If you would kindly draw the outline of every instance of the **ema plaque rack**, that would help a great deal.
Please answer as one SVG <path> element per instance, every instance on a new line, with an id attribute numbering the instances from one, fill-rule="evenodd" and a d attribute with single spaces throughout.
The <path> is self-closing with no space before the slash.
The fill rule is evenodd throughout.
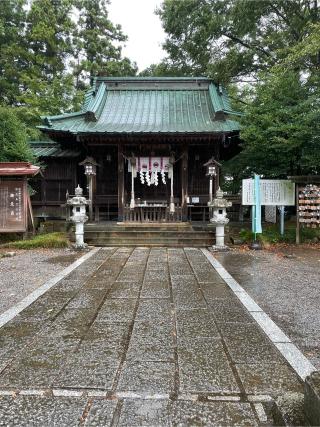
<path id="1" fill-rule="evenodd" d="M 313 184 L 309 184 L 304 187 L 299 187 L 298 202 L 298 206 L 299 222 L 302 226 L 307 227 L 316 228 L 320 227 L 320 186 Z"/>

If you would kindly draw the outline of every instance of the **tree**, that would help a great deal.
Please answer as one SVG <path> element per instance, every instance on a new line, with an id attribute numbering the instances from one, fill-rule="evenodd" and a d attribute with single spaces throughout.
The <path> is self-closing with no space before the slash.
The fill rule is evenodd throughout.
<path id="1" fill-rule="evenodd" d="M 107 7 L 110 0 L 75 0 L 75 4 L 78 10 L 79 16 L 74 38 L 74 48 L 75 46 L 74 58 L 72 62 L 73 72 L 76 79 L 76 84 L 77 88 L 83 88 L 89 78 L 101 73 L 112 75 L 115 73 L 129 73 L 129 75 L 135 75 L 137 71 L 136 64 L 132 64 L 128 58 L 121 59 L 121 44 L 128 38 L 123 34 L 120 25 L 115 25 L 109 20 Z"/>
<path id="2" fill-rule="evenodd" d="M 109 21 L 107 9 L 108 0 L 6 0 L 1 4 L 0 15 L 0 39 L 1 45 L 0 68 L 0 103 L 17 107 L 19 116 L 28 126 L 28 133 L 34 135 L 35 125 L 40 123 L 40 115 L 57 114 L 79 108 L 83 93 L 89 84 L 89 76 L 98 74 L 117 75 L 135 75 L 138 67 L 127 58 L 121 58 L 121 43 L 126 39 L 119 26 L 115 26 Z"/>
<path id="3" fill-rule="evenodd" d="M 17 117 L 12 108 L 6 107 L 0 107 L 0 162 L 23 161 L 34 161 L 34 157 L 27 141 L 27 135 L 25 126 Z"/>
<path id="4" fill-rule="evenodd" d="M 231 81 L 238 82 L 245 80 L 256 80 L 258 71 L 266 71 L 283 60 L 286 56 L 289 48 L 298 43 L 308 36 L 310 29 L 309 23 L 315 23 L 319 20 L 317 2 L 313 0 L 196 0 L 177 1 L 173 0 L 165 0 L 157 12 L 162 20 L 163 26 L 167 36 L 164 46 L 172 63 L 181 68 L 189 69 L 190 74 L 198 73 L 207 75 L 220 82 L 227 83 Z"/>
<path id="5" fill-rule="evenodd" d="M 10 105 L 15 103 L 17 96 L 19 93 L 19 77 L 21 69 L 24 65 L 21 55 L 26 14 L 25 8 L 26 4 L 26 0 L 7 0 L 1 3 L 0 14 L 0 44 L 1 48 L 0 63 L 0 100 Z"/>
<path id="6" fill-rule="evenodd" d="M 189 75 L 190 77 L 190 74 L 188 74 L 188 70 L 185 70 L 176 66 L 175 66 L 168 61 L 163 61 L 157 64 L 152 64 L 148 67 L 140 72 L 139 75 L 142 76 L 146 77 L 150 76 L 161 77 L 174 77 L 172 76 L 180 77 Z"/>
<path id="7" fill-rule="evenodd" d="M 24 49 L 21 53 L 25 66 L 19 77 L 20 92 L 16 99 L 19 106 L 25 106 L 34 110 L 34 114 L 37 118 L 40 114 L 53 114 L 70 109 L 75 95 L 72 75 L 67 66 L 68 59 L 73 54 L 72 43 L 72 37 L 75 25 L 71 18 L 72 6 L 72 0 L 33 0 L 26 17 L 26 24 Z"/>

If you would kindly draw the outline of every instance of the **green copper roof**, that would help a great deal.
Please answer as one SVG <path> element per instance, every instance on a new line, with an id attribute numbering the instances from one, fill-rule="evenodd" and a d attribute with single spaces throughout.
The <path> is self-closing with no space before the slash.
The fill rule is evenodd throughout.
<path id="1" fill-rule="evenodd" d="M 77 157 L 80 155 L 80 151 L 65 149 L 61 148 L 60 144 L 53 141 L 31 141 L 30 144 L 32 150 L 35 156 L 39 158 L 51 157 L 60 158 L 68 158 Z"/>
<path id="2" fill-rule="evenodd" d="M 239 124 L 232 117 L 236 112 L 231 111 L 229 100 L 225 90 L 206 78 L 96 78 L 93 86 L 86 94 L 82 110 L 76 113 L 72 113 L 56 116 L 43 117 L 44 123 L 40 128 L 46 130 L 68 132 L 75 134 L 97 133 L 101 134 L 140 133 L 201 133 L 230 132 L 239 130 Z"/>

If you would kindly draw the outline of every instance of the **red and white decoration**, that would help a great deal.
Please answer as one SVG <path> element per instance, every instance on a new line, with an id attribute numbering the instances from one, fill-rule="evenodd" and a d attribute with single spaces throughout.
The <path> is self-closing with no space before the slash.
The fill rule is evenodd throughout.
<path id="1" fill-rule="evenodd" d="M 147 184 L 148 186 L 153 185 L 157 186 L 159 182 L 158 174 L 162 175 L 161 176 L 162 184 L 166 184 L 166 178 L 165 174 L 170 172 L 170 166 L 169 157 L 137 157 L 136 160 L 137 171 L 140 176 L 140 180 L 142 184 Z"/>
<path id="2" fill-rule="evenodd" d="M 159 182 L 159 174 L 160 174 L 162 183 L 166 186 L 166 173 L 171 182 L 171 198 L 173 201 L 173 166 L 170 162 L 170 157 L 135 157 L 133 163 L 129 162 L 128 166 L 128 170 L 132 175 L 132 185 L 130 207 L 132 210 L 135 206 L 134 193 L 134 179 L 137 175 L 139 173 L 140 182 L 149 186 L 153 185 L 158 186 Z M 174 211 L 174 207 L 171 206 L 172 203 L 170 203 L 170 211 Z"/>

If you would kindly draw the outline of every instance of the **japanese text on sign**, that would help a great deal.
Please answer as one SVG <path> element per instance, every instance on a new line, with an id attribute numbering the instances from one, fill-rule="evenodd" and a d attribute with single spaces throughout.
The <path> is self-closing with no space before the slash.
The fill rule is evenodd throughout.
<path id="1" fill-rule="evenodd" d="M 26 231 L 26 210 L 25 206 L 26 188 L 25 182 L 21 181 L 2 181 L 0 184 L 0 232 L 17 231 Z"/>
<path id="2" fill-rule="evenodd" d="M 260 195 L 261 205 L 272 206 L 295 206 L 295 185 L 293 182 L 286 180 L 266 180 L 260 179 Z M 254 181 L 251 179 L 242 180 L 242 205 L 255 205 L 254 186 Z"/>

